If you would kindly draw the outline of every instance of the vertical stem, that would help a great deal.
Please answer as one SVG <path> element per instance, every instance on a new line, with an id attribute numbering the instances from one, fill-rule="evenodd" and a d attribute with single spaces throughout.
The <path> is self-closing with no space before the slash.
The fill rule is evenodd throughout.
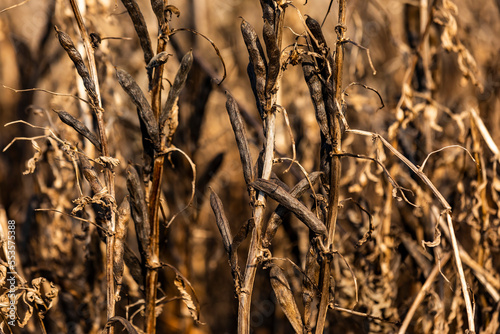
<path id="1" fill-rule="evenodd" d="M 248 334 L 250 331 L 250 319 L 251 297 L 253 289 L 255 277 L 260 260 L 261 252 L 261 236 L 266 199 L 264 193 L 259 191 L 257 194 L 257 199 L 253 215 L 254 223 L 254 227 L 252 233 L 250 245 L 241 292 L 239 296 L 238 319 L 238 334 Z M 264 163 L 261 178 L 269 180 L 271 174 L 274 151 L 275 127 L 276 114 L 271 112 L 266 121 L 266 141 L 264 155 Z"/>
<path id="2" fill-rule="evenodd" d="M 98 106 L 92 106 L 96 115 L 103 156 L 109 156 L 109 151 L 103 116 L 103 112 L 97 72 L 95 61 L 94 52 L 89 35 L 86 28 L 78 6 L 75 0 L 69 0 L 84 44 L 87 57 L 89 70 L 90 74 L 95 86 L 98 102 Z M 110 219 L 107 226 L 108 232 L 106 240 L 106 265 L 107 299 L 107 320 L 115 316 L 115 292 L 113 272 L 114 242 L 115 244 L 115 223 L 116 217 L 115 212 L 111 206 L 110 211 Z M 105 183 L 110 196 L 114 201 L 115 197 L 114 176 L 112 170 L 107 166 L 104 171 L 105 177 Z M 113 327 L 109 327 L 107 333 L 112 334 L 114 331 Z"/>
<path id="3" fill-rule="evenodd" d="M 146 279 L 146 306 L 145 313 L 146 323 L 145 325 L 146 333 L 156 333 L 156 313 L 155 309 L 157 296 L 158 274 L 158 269 L 160 268 L 159 251 L 159 211 L 161 195 L 161 187 L 164 164 L 164 155 L 159 155 L 154 161 L 152 180 L 149 195 L 149 205 L 148 210 L 151 229 Z M 152 96 L 152 110 L 158 122 L 161 111 L 161 99 L 162 81 L 164 65 L 155 68 L 153 79 Z M 159 26 L 159 34 L 157 45 L 157 54 L 165 51 L 167 43 L 169 28 L 168 23 L 163 26 Z M 161 149 L 165 149 L 166 138 L 162 130 Z"/>
<path id="4" fill-rule="evenodd" d="M 335 69 L 334 73 L 335 87 L 334 103 L 336 111 L 336 115 L 330 115 L 333 121 L 333 129 L 330 129 L 333 140 L 332 147 L 332 155 L 330 161 L 330 168 L 329 183 L 330 187 L 327 224 L 328 234 L 325 247 L 330 250 L 334 241 L 338 211 L 339 195 L 340 191 L 339 184 L 341 173 L 341 164 L 340 157 L 336 155 L 341 153 L 341 129 L 340 118 L 338 114 L 343 112 L 342 107 L 342 80 L 344 56 L 344 49 L 343 45 L 345 37 L 346 24 L 346 0 L 339 0 L 339 7 L 338 24 L 336 28 L 337 35 L 335 61 Z M 321 295 L 316 332 L 318 334 L 323 333 L 330 299 L 330 277 L 331 257 L 325 255 L 320 277 Z"/>

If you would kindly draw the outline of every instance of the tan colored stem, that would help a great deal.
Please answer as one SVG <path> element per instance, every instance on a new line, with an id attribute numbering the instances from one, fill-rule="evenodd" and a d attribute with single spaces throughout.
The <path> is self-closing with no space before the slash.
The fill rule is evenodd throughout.
<path id="1" fill-rule="evenodd" d="M 330 116 L 333 120 L 333 129 L 330 129 L 333 141 L 332 154 L 338 154 L 342 153 L 341 146 L 341 130 L 340 121 L 338 113 L 342 113 L 342 81 L 344 57 L 344 49 L 343 44 L 345 39 L 346 21 L 346 0 L 339 0 L 339 7 L 338 24 L 336 28 L 337 35 L 335 61 L 335 70 L 334 74 L 335 86 L 335 91 L 334 102 L 336 109 L 336 114 Z M 326 242 L 327 250 L 330 250 L 334 242 L 338 210 L 340 191 L 340 187 L 339 183 L 341 174 L 341 167 L 340 156 L 332 155 L 330 162 L 330 172 L 329 181 L 330 187 L 327 222 L 328 236 Z M 323 333 L 325 325 L 328 308 L 330 301 L 330 274 L 331 258 L 325 256 L 320 277 L 321 294 L 316 331 L 317 334 Z"/>
<path id="2" fill-rule="evenodd" d="M 95 61 L 94 52 L 91 41 L 79 9 L 76 0 L 69 0 L 81 34 L 88 61 L 88 66 L 90 74 L 95 86 L 98 102 L 98 106 L 92 106 L 96 115 L 100 139 L 102 147 L 102 155 L 108 157 L 109 155 L 109 150 L 104 121 L 103 116 L 103 112 L 97 72 Z M 113 271 L 114 246 L 115 240 L 115 229 L 116 215 L 114 209 L 110 207 L 110 219 L 107 226 L 108 232 L 106 240 L 106 270 L 107 292 L 107 320 L 115 316 L 115 291 Z M 114 201 L 115 197 L 114 174 L 110 168 L 106 167 L 104 171 L 105 177 L 105 183 L 108 190 L 109 194 Z M 107 333 L 112 334 L 114 331 L 113 327 L 109 327 Z"/>

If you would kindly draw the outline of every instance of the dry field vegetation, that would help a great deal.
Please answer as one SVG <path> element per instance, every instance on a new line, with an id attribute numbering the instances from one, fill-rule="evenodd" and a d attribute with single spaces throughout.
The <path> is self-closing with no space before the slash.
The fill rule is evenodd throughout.
<path id="1" fill-rule="evenodd" d="M 0 137 L 0 239 L 0 333 L 267 333 L 500 333 L 500 183 L 498 170 L 500 134 L 500 1 L 444 0 L 302 0 L 171 1 L 165 0 L 2 0 L 0 4 Z M 15 321 L 9 317 L 9 228 L 7 221 L 15 221 Z"/>

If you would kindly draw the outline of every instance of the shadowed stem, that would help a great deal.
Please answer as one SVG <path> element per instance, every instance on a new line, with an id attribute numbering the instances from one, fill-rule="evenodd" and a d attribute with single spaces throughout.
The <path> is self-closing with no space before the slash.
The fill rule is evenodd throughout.
<path id="1" fill-rule="evenodd" d="M 99 82 L 95 63 L 94 50 L 92 46 L 91 40 L 84 23 L 83 18 L 78 7 L 75 0 L 70 0 L 70 2 L 84 45 L 88 61 L 88 66 L 91 77 L 95 84 L 98 106 L 91 106 L 96 115 L 100 140 L 102 147 L 102 156 L 109 157 L 109 151 L 107 137 L 105 131 L 105 126 L 103 118 L 103 112 L 99 86 Z M 107 319 L 115 317 L 115 291 L 113 269 L 114 248 L 115 240 L 115 226 L 116 216 L 113 206 L 110 207 L 110 219 L 107 223 L 108 234 L 106 240 L 106 271 L 107 293 Z M 110 196 L 114 201 L 115 197 L 114 176 L 109 166 L 104 169 L 105 183 Z M 107 333 L 112 334 L 114 331 L 113 327 L 109 327 Z"/>
<path id="2" fill-rule="evenodd" d="M 263 225 L 263 217 L 265 210 L 265 193 L 258 191 L 253 215 L 254 225 L 252 233 L 249 251 L 241 292 L 239 296 L 238 321 L 238 334 L 248 334 L 250 331 L 250 318 L 251 298 L 254 285 L 255 276 L 262 257 L 262 243 L 261 236 Z M 271 112 L 266 121 L 266 141 L 264 155 L 264 163 L 261 178 L 267 180 L 271 177 L 272 163 L 274 155 L 275 125 L 276 116 L 275 112 Z"/>
<path id="3" fill-rule="evenodd" d="M 333 121 L 333 126 L 330 130 L 333 141 L 332 154 L 341 154 L 341 134 L 340 117 L 344 117 L 338 114 L 343 112 L 342 107 L 342 73 L 344 58 L 344 49 L 343 45 L 345 36 L 346 10 L 346 0 L 339 0 L 339 9 L 338 24 L 336 27 L 337 38 L 336 45 L 334 77 L 335 83 L 335 97 L 334 95 L 335 115 L 329 115 Z M 339 200 L 339 186 L 341 171 L 341 165 L 340 156 L 332 155 L 330 159 L 330 165 L 329 186 L 330 184 L 328 211 L 327 224 L 328 234 L 325 246 L 328 251 L 330 251 L 334 242 Z M 321 294 L 316 331 L 317 334 L 323 333 L 330 299 L 330 278 L 331 256 L 324 256 L 320 277 Z"/>
<path id="4" fill-rule="evenodd" d="M 152 179 L 149 196 L 149 207 L 148 207 L 151 230 L 150 241 L 150 251 L 148 258 L 146 280 L 146 308 L 145 312 L 146 324 L 146 333 L 156 333 L 156 314 L 155 310 L 157 293 L 158 275 L 158 269 L 160 268 L 159 251 L 159 212 L 161 193 L 161 187 L 165 155 L 162 154 L 155 158 L 154 163 Z M 152 109 L 158 123 L 161 110 L 161 98 L 162 80 L 164 65 L 155 68 L 153 80 L 152 97 Z M 163 35 L 158 37 L 157 54 L 165 51 L 167 43 L 164 36 L 168 35 L 168 24 L 161 28 L 167 30 L 161 32 Z M 165 149 L 165 145 L 166 139 L 164 134 L 162 134 L 161 143 L 162 150 Z"/>

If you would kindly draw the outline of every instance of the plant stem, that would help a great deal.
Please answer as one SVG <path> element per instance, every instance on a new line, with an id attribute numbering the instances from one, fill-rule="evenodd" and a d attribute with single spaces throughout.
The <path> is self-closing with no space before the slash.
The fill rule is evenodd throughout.
<path id="1" fill-rule="evenodd" d="M 344 49 L 343 44 L 345 39 L 346 21 L 346 0 L 339 0 L 339 7 L 338 24 L 336 28 L 337 37 L 336 46 L 334 78 L 335 82 L 335 97 L 334 95 L 335 115 L 329 115 L 333 121 L 333 129 L 330 129 L 333 141 L 332 146 L 332 155 L 330 159 L 330 168 L 329 183 L 330 187 L 329 198 L 327 224 L 328 234 L 326 242 L 326 249 L 330 251 L 334 241 L 338 211 L 339 197 L 339 184 L 341 173 L 341 165 L 340 156 L 336 155 L 342 153 L 341 146 L 341 137 L 342 133 L 340 121 L 342 111 L 342 80 L 344 56 Z M 320 277 L 321 295 L 316 332 L 317 334 L 323 333 L 330 299 L 330 275 L 331 257 L 325 255 Z"/>
<path id="2" fill-rule="evenodd" d="M 254 227 L 252 233 L 250 245 L 241 292 L 239 296 L 238 321 L 238 334 L 248 334 L 250 331 L 250 318 L 251 298 L 254 285 L 255 276 L 262 256 L 261 239 L 263 224 L 263 216 L 265 211 L 266 199 L 265 194 L 259 191 L 257 194 L 257 199 L 255 203 L 255 208 L 253 213 Z M 271 175 L 274 153 L 275 126 L 276 114 L 271 112 L 266 121 L 266 141 L 264 155 L 264 163 L 261 178 L 268 180 Z"/>
<path id="3" fill-rule="evenodd" d="M 156 333 L 156 314 L 155 310 L 157 294 L 158 274 L 158 269 L 160 268 L 159 251 L 159 213 L 161 194 L 161 187 L 165 155 L 160 155 L 155 158 L 154 162 L 152 180 L 149 196 L 149 205 L 148 210 L 151 229 L 146 279 L 146 306 L 145 310 L 146 326 L 146 333 Z M 153 112 L 158 122 L 161 111 L 161 99 L 162 81 L 164 65 L 155 68 L 153 80 L 152 95 L 152 106 Z M 157 54 L 166 50 L 168 31 L 168 23 L 165 26 L 160 28 L 160 34 L 157 45 Z M 161 149 L 165 150 L 166 137 L 162 130 Z"/>
<path id="4" fill-rule="evenodd" d="M 102 155 L 108 158 L 109 152 L 108 143 L 104 124 L 102 104 L 100 93 L 98 76 L 95 62 L 94 51 L 92 46 L 90 37 L 85 26 L 84 22 L 77 4 L 75 0 L 70 0 L 70 2 L 84 45 L 88 61 L 89 72 L 94 83 L 96 90 L 98 105 L 92 107 L 96 115 L 99 135 L 102 147 Z M 116 215 L 113 206 L 110 207 L 110 217 L 107 228 L 108 231 L 106 241 L 106 271 L 107 293 L 107 320 L 115 316 L 115 291 L 113 271 L 114 244 L 115 242 L 115 227 Z M 115 197 L 114 175 L 109 166 L 104 169 L 105 183 L 110 196 L 114 201 Z M 111 334 L 114 332 L 113 327 L 108 327 L 108 333 Z"/>

